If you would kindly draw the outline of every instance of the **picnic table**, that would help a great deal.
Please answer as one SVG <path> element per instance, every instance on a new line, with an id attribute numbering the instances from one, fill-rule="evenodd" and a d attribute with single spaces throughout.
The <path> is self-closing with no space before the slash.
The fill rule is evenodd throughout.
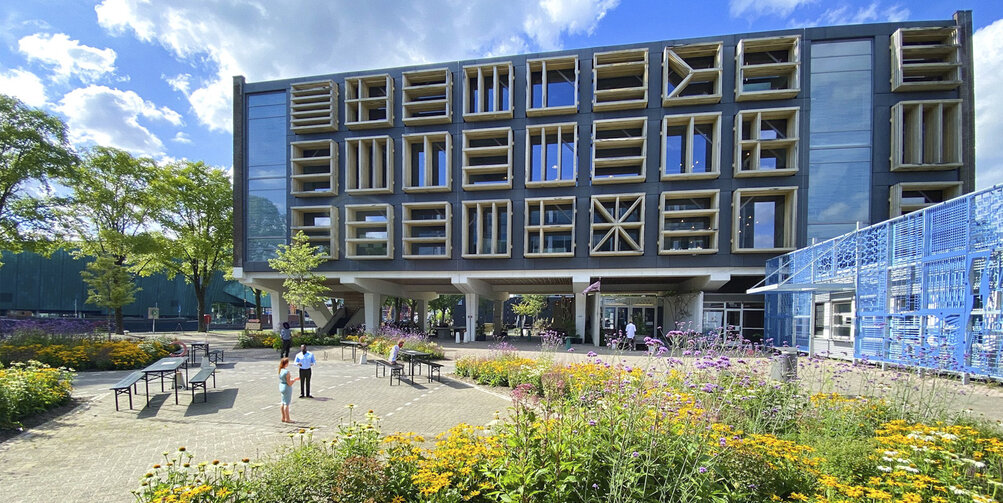
<path id="1" fill-rule="evenodd" d="M 146 385 L 146 394 L 147 406 L 149 403 L 149 380 L 155 375 L 159 374 L 161 382 L 161 392 L 165 391 L 164 386 L 164 378 L 169 373 L 173 377 L 174 373 L 181 367 L 185 367 L 185 381 L 188 382 L 188 361 L 187 357 L 168 357 L 163 358 L 141 370 L 144 374 Z M 178 387 L 175 385 L 174 389 L 176 404 L 178 404 Z"/>
<path id="2" fill-rule="evenodd" d="M 422 360 L 429 358 L 431 354 L 415 350 L 407 349 L 402 349 L 398 354 L 408 360 L 409 364 L 409 375 L 413 382 L 415 364 L 417 363 L 420 371 L 420 365 Z"/>
<path id="3" fill-rule="evenodd" d="M 197 360 L 198 351 L 203 351 L 204 356 L 208 358 L 210 353 L 209 348 L 209 342 L 202 343 L 194 342 L 190 344 L 191 349 L 189 352 L 189 365 L 194 365 Z"/>
<path id="4" fill-rule="evenodd" d="M 340 342 L 342 354 L 342 360 L 344 356 L 344 351 L 346 346 L 351 347 L 352 353 L 352 360 L 356 362 L 356 353 L 357 349 L 360 345 L 358 341 L 354 341 L 342 340 Z"/>

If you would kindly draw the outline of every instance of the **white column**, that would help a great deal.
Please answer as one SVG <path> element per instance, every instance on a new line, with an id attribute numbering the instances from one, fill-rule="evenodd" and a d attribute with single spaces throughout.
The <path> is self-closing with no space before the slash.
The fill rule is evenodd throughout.
<path id="1" fill-rule="evenodd" d="M 282 323 L 289 321 L 289 304 L 281 297 L 281 292 L 276 291 L 264 290 L 269 294 L 269 298 L 271 303 L 272 331 L 278 333 L 282 327 Z"/>
<path id="2" fill-rule="evenodd" d="M 582 337 L 583 342 L 587 340 L 587 336 L 585 332 L 587 309 L 587 294 L 583 294 L 577 291 L 574 298 L 575 306 L 575 326 L 577 335 Z"/>
<path id="3" fill-rule="evenodd" d="M 471 342 L 475 341 L 479 301 L 478 295 L 473 293 L 466 293 L 465 298 L 466 326 L 466 330 L 464 338 L 464 342 Z"/>
<path id="4" fill-rule="evenodd" d="M 380 325 L 380 315 L 382 304 L 382 296 L 377 293 L 371 293 L 367 292 L 363 294 L 364 298 L 365 322 L 366 330 L 370 333 L 376 333 Z"/>
<path id="5" fill-rule="evenodd" d="M 427 324 L 428 300 L 418 300 L 417 303 L 418 325 L 421 331 L 424 332 L 427 330 Z"/>
<path id="6" fill-rule="evenodd" d="M 598 293 L 594 295 L 593 302 L 593 313 L 592 334 L 592 338 L 594 346 L 599 347 L 600 345 L 600 331 L 602 323 L 601 312 L 601 297 Z"/>

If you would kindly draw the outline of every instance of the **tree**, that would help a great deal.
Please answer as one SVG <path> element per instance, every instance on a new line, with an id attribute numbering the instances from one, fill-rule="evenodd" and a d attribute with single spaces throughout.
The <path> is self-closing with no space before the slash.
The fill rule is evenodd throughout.
<path id="1" fill-rule="evenodd" d="M 330 293 L 327 287 L 323 284 L 324 278 L 312 271 L 325 260 L 319 247 L 310 245 L 308 237 L 301 231 L 294 236 L 292 245 L 279 245 L 275 259 L 268 259 L 269 266 L 285 276 L 282 296 L 288 303 L 298 307 L 300 311 L 300 326 L 302 334 L 304 327 L 303 307 L 320 304 L 329 298 Z"/>
<path id="2" fill-rule="evenodd" d="M 525 295 L 520 298 L 520 300 L 512 306 L 512 309 L 515 314 L 521 316 L 530 316 L 535 318 L 542 312 L 546 305 L 547 297 L 543 295 Z"/>
<path id="3" fill-rule="evenodd" d="M 31 108 L 14 98 L 0 94 L 0 250 L 20 251 L 26 244 L 31 245 L 38 241 L 41 233 L 52 220 L 49 208 L 36 193 L 48 191 L 50 179 L 64 176 L 78 160 L 68 144 L 65 124 L 58 118 L 36 109 Z"/>
<path id="4" fill-rule="evenodd" d="M 128 278 L 128 286 L 132 285 L 134 275 L 146 275 L 152 272 L 150 262 L 158 243 L 147 227 L 159 210 L 161 198 L 152 190 L 151 183 L 156 174 L 156 165 L 151 159 L 134 157 L 126 152 L 112 148 L 96 147 L 85 155 L 82 163 L 73 167 L 60 182 L 71 189 L 69 197 L 62 200 L 58 209 L 63 245 L 75 249 L 77 257 L 90 256 L 95 258 L 91 271 L 95 278 Z M 108 296 L 102 306 L 114 311 L 116 333 L 123 333 L 122 318 L 123 296 Z M 128 290 L 123 284 L 121 289 Z"/>
<path id="5" fill-rule="evenodd" d="M 127 269 L 116 264 L 113 256 L 106 254 L 100 254 L 91 262 L 87 264 L 81 273 L 81 277 L 88 286 L 88 295 L 87 302 L 98 306 L 107 307 L 111 309 L 120 308 L 135 301 L 135 293 L 141 290 L 133 284 L 131 275 Z"/>
<path id="6" fill-rule="evenodd" d="M 438 319 L 440 323 L 442 323 L 448 311 L 457 305 L 462 297 L 462 295 L 453 294 L 449 295 L 441 295 L 429 302 L 428 307 L 430 309 L 435 313 L 439 313 Z"/>
<path id="7" fill-rule="evenodd" d="M 225 271 L 229 269 L 232 252 L 232 187 L 228 176 L 220 169 L 207 166 L 201 162 L 182 161 L 165 166 L 153 181 L 152 188 L 160 199 L 159 213 L 157 221 L 163 231 L 162 245 L 158 247 L 155 254 L 157 266 L 166 272 L 170 279 L 180 273 L 193 287 L 197 301 L 199 331 L 208 331 L 203 316 L 206 312 L 206 294 L 215 271 Z"/>

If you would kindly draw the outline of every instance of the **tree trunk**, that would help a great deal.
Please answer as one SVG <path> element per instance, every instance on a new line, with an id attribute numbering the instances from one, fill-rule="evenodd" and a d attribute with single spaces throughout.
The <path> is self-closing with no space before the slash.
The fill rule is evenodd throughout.
<path id="1" fill-rule="evenodd" d="M 114 310 L 115 328 L 117 334 L 124 335 L 123 316 L 122 308 L 117 306 Z"/>
<path id="2" fill-rule="evenodd" d="M 252 289 L 254 293 L 255 297 L 255 318 L 260 322 L 262 318 L 262 290 L 258 289 Z"/>
<path id="3" fill-rule="evenodd" d="M 203 332 L 208 332 L 208 327 L 205 321 L 204 317 L 206 309 L 205 300 L 206 288 L 204 287 L 195 286 L 195 290 L 197 301 L 198 331 Z"/>
<path id="4" fill-rule="evenodd" d="M 302 308 L 298 310 L 299 314 L 299 318 L 300 324 L 301 334 L 302 336 L 305 332 L 305 312 Z"/>

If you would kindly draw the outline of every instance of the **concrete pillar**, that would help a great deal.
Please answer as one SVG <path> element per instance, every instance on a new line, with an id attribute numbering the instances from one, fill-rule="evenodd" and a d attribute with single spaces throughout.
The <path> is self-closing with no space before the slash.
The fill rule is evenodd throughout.
<path id="1" fill-rule="evenodd" d="M 377 293 L 373 293 L 365 292 L 364 297 L 365 323 L 366 331 L 375 334 L 380 327 L 382 302 L 383 300 L 381 295 Z"/>
<path id="2" fill-rule="evenodd" d="M 587 294 L 584 294 L 577 292 L 574 297 L 575 311 L 575 324 L 576 334 L 582 337 L 583 342 L 587 340 L 587 336 L 585 332 L 587 309 Z"/>
<path id="3" fill-rule="evenodd" d="M 472 293 L 467 293 L 465 297 L 466 325 L 466 330 L 464 338 L 464 342 L 473 342 L 476 336 L 476 332 L 479 302 L 479 295 Z"/>
<path id="4" fill-rule="evenodd" d="M 601 296 L 597 294 L 593 296 L 593 308 L 592 338 L 594 346 L 599 347 L 600 345 L 600 331 L 602 323 L 601 312 Z"/>
<path id="5" fill-rule="evenodd" d="M 268 293 L 271 301 L 272 331 L 277 333 L 281 330 L 282 323 L 289 321 L 289 305 L 282 297 L 280 291 L 262 290 Z"/>
<path id="6" fill-rule="evenodd" d="M 418 326 L 422 332 L 427 332 L 427 324 L 428 300 L 417 300 Z"/>
<path id="7" fill-rule="evenodd" d="M 505 330 L 504 323 L 504 301 L 495 301 L 493 304 L 493 321 L 496 332 L 500 332 L 504 334 Z M 494 334 L 488 334 L 489 336 Z"/>

